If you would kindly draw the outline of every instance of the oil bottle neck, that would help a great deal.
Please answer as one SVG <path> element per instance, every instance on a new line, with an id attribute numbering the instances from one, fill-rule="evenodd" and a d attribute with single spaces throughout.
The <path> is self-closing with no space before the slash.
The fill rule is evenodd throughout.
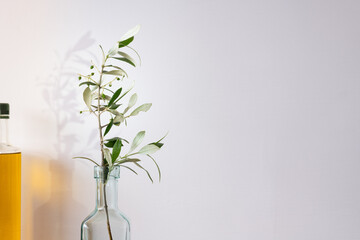
<path id="1" fill-rule="evenodd" d="M 9 145 L 9 127 L 8 125 L 10 112 L 10 108 L 8 103 L 0 103 L 0 154 L 5 154 L 20 153 L 19 149 L 15 147 Z"/>
<path id="2" fill-rule="evenodd" d="M 10 112 L 10 107 L 8 103 L 0 103 L 0 145 L 8 145 L 9 143 L 8 123 Z"/>
<path id="3" fill-rule="evenodd" d="M 4 118 L 0 118 L 0 144 L 4 145 L 8 145 L 9 143 L 9 133 L 8 129 L 9 129 L 8 125 L 8 121 L 9 119 Z"/>

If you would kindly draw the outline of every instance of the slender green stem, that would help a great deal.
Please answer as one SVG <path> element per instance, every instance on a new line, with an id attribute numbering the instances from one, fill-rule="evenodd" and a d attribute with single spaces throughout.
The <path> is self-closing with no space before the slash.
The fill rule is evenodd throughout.
<path id="1" fill-rule="evenodd" d="M 95 68 L 98 72 L 100 75 L 101 72 L 96 65 L 96 64 L 93 63 L 95 62 L 91 61 L 91 63 Z"/>
<path id="2" fill-rule="evenodd" d="M 97 113 L 99 132 L 100 137 L 101 155 L 101 166 L 106 166 L 106 161 L 104 157 L 104 142 L 102 128 L 101 119 L 101 115 L 102 111 L 100 111 L 100 101 L 101 93 L 102 85 L 101 87 L 104 67 L 107 57 L 105 57 L 102 64 L 100 74 L 99 81 L 98 96 L 98 100 L 97 105 L 98 103 L 97 110 L 98 113 Z M 109 235 L 109 239 L 112 240 L 113 240 L 112 234 L 109 217 L 107 201 L 106 196 L 106 182 L 105 180 L 104 187 L 104 197 L 105 209 L 107 221 L 107 227 Z"/>
<path id="3" fill-rule="evenodd" d="M 105 87 L 111 84 L 116 80 L 117 80 L 117 77 L 116 77 L 110 81 L 102 86 L 101 87 L 105 89 Z"/>
<path id="4" fill-rule="evenodd" d="M 102 130 L 101 119 L 100 103 L 101 93 L 101 87 L 103 72 L 106 59 L 107 58 L 105 58 L 103 63 L 101 67 L 101 70 L 99 78 L 98 98 L 98 104 L 97 109 L 98 115 L 97 113 L 99 131 L 100 140 L 101 152 L 101 166 L 105 166 L 106 162 L 104 156 L 104 143 Z"/>
<path id="5" fill-rule="evenodd" d="M 106 196 L 106 181 L 103 188 L 104 188 L 104 197 L 105 209 L 107 221 L 107 227 L 109 235 L 109 239 L 112 240 L 113 240 L 111 229 L 109 217 L 108 208 Z"/>
<path id="6" fill-rule="evenodd" d="M 98 93 L 98 106 L 97 110 L 98 112 L 97 116 L 98 120 L 99 134 L 100 138 L 101 154 L 101 165 L 103 166 L 105 165 L 104 156 L 103 138 L 101 123 L 100 105 L 100 88 L 99 86 Z M 101 81 L 101 76 L 103 75 L 100 75 L 100 83 Z"/>
<path id="7" fill-rule="evenodd" d="M 80 74 L 78 75 L 92 81 L 93 83 L 97 84 L 97 82 L 88 75 L 84 75 Z"/>

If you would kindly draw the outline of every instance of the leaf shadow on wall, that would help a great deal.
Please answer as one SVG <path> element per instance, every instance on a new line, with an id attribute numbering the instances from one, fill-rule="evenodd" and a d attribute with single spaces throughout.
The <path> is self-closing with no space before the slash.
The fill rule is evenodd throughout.
<path id="1" fill-rule="evenodd" d="M 46 111 L 55 120 L 56 140 L 54 143 L 55 157 L 42 160 L 32 156 L 33 162 L 37 162 L 39 170 L 34 170 L 47 176 L 42 176 L 50 182 L 45 184 L 49 190 L 49 196 L 45 203 L 39 204 L 34 201 L 33 226 L 32 235 L 34 240 L 46 239 L 49 240 L 78 239 L 80 236 L 80 224 L 88 212 L 86 208 L 73 197 L 73 179 L 77 180 L 74 175 L 75 161 L 71 158 L 78 154 L 74 147 L 79 141 L 73 131 L 83 124 L 79 117 L 79 108 L 75 96 L 77 95 L 76 82 L 77 75 L 74 66 L 89 66 L 89 62 L 81 57 L 85 54 L 91 54 L 87 49 L 94 44 L 95 40 L 90 35 L 90 31 L 79 39 L 66 53 L 62 58 L 60 57 L 51 74 L 39 85 L 42 89 L 42 97 L 47 103 L 49 107 Z"/>

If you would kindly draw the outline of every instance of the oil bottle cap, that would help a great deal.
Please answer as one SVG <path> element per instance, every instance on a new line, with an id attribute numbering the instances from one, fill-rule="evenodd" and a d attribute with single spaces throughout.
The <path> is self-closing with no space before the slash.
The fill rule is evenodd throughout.
<path id="1" fill-rule="evenodd" d="M 9 108 L 10 108 L 8 103 L 0 103 L 0 119 L 9 119 Z"/>

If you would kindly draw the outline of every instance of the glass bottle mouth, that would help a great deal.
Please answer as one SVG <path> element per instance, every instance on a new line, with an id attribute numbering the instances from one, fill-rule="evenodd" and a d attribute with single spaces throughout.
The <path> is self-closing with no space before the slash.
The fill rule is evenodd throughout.
<path id="1" fill-rule="evenodd" d="M 118 166 L 112 167 L 110 170 L 109 167 L 107 166 L 95 166 L 94 169 L 94 178 L 97 179 L 106 179 L 111 178 L 116 179 L 120 178 L 120 167 Z M 110 171 L 110 174 L 109 172 Z"/>

